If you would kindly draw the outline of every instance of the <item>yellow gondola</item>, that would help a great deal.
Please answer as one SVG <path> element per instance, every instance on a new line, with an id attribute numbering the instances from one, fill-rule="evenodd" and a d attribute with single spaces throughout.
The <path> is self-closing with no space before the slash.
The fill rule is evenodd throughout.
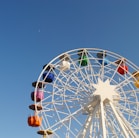
<path id="1" fill-rule="evenodd" d="M 138 89 L 139 87 L 139 80 L 138 80 L 134 82 L 134 84 Z"/>
<path id="2" fill-rule="evenodd" d="M 139 88 L 139 71 L 136 71 L 132 73 L 132 74 L 134 78 L 134 83 L 135 87 Z"/>

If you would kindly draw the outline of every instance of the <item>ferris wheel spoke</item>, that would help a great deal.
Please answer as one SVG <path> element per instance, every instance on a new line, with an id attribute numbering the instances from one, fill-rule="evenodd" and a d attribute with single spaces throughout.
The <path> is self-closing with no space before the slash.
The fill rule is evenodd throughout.
<path id="1" fill-rule="evenodd" d="M 92 82 L 94 80 L 94 82 L 97 82 L 97 78 L 96 78 L 98 74 L 98 73 L 95 73 L 95 68 L 94 67 L 93 68 L 91 62 L 89 62 L 89 64 L 88 67 L 87 67 L 88 73 L 85 74 L 91 74 L 91 76 L 90 77 L 93 78 L 91 79 Z M 93 58 L 94 59 L 94 58 Z M 90 61 L 90 60 L 89 61 Z"/>
<path id="2" fill-rule="evenodd" d="M 132 101 L 125 99 L 121 98 L 120 100 L 122 103 L 122 101 L 130 104 L 133 105 L 139 106 L 139 102 L 133 101 L 132 99 Z"/>
<path id="3" fill-rule="evenodd" d="M 80 65 L 76 63 L 79 63 L 79 59 L 74 59 L 74 61 L 71 57 L 70 60 L 72 66 L 74 70 L 80 70 Z"/>
<path id="4" fill-rule="evenodd" d="M 134 131 L 133 130 L 131 126 L 130 125 L 123 116 L 120 112 L 120 111 L 117 110 L 117 112 L 120 117 L 122 122 L 131 136 L 131 137 L 138 138 L 138 137 Z"/>
<path id="5" fill-rule="evenodd" d="M 105 68 L 106 68 L 104 64 L 104 60 L 103 60 L 100 71 L 100 76 L 99 76 L 104 82 L 105 76 L 104 78 L 106 71 L 105 73 Z"/>
<path id="6" fill-rule="evenodd" d="M 71 114 L 70 114 L 62 119 L 60 120 L 56 123 L 50 126 L 52 127 L 48 128 L 51 129 L 59 125 L 59 124 L 63 124 L 63 122 L 65 122 L 69 120 L 69 118 L 70 118 L 75 115 L 79 114 L 82 110 L 81 108 L 77 110 Z"/>
<path id="7" fill-rule="evenodd" d="M 110 101 L 109 103 L 112 109 L 117 120 L 120 126 L 123 133 L 126 138 L 130 138 L 129 137 L 127 130 L 125 128 L 125 127 L 122 122 L 120 117 L 114 107 L 112 103 Z"/>
<path id="8" fill-rule="evenodd" d="M 117 66 L 115 70 L 115 67 L 113 67 L 114 69 L 113 71 L 111 67 L 110 71 L 112 71 L 112 74 L 110 78 L 110 82 L 113 80 L 114 76 L 118 75 L 117 74 L 117 68 L 118 68 Z M 109 72 L 109 71 L 108 70 L 108 72 Z"/>
<path id="9" fill-rule="evenodd" d="M 84 67 L 85 75 L 84 77 L 87 77 L 87 79 L 91 84 L 92 82 L 92 80 L 93 79 L 89 78 L 93 76 L 95 80 L 96 81 L 97 81 L 95 73 L 92 67 L 91 68 L 91 64 L 89 64 L 85 69 Z"/>
<path id="10" fill-rule="evenodd" d="M 67 117 L 63 119 L 61 117 L 60 119 L 60 114 L 58 113 L 62 113 L 63 115 L 63 112 L 60 112 L 56 110 L 56 113 L 58 117 L 58 122 L 60 123 L 55 126 L 52 127 L 55 127 L 60 125 L 60 127 L 65 127 L 67 131 L 71 133 L 74 137 L 76 136 L 72 130 L 70 129 L 71 127 L 71 114 L 66 114 L 68 117 L 68 119 L 66 119 Z M 64 121 L 61 121 L 62 120 Z"/>
<path id="11" fill-rule="evenodd" d="M 44 102 L 43 105 L 47 107 L 47 105 L 51 104 L 64 103 L 69 102 L 78 101 L 78 98 L 70 98 L 66 100 L 57 100 L 49 102 Z"/>
<path id="12" fill-rule="evenodd" d="M 114 122 L 115 122 L 115 119 L 112 120 L 111 116 L 110 118 L 109 115 L 110 114 L 112 113 L 108 113 L 106 117 L 107 119 L 106 124 L 109 129 L 110 127 L 111 133 L 112 131 L 112 136 L 116 137 L 117 138 L 118 138 L 118 134 L 116 134 L 121 131 L 119 129 L 118 132 L 115 130 L 118 129 Z M 107 130 L 107 132 L 108 132 L 108 131 Z"/>
<path id="13" fill-rule="evenodd" d="M 71 76 L 66 78 L 67 80 L 63 82 L 61 79 L 57 79 L 57 82 L 58 80 L 61 84 L 62 85 L 54 84 L 56 85 L 62 88 L 62 87 L 65 88 L 65 85 L 69 88 L 72 88 L 74 86 L 75 87 L 76 90 L 76 87 L 75 86 L 78 86 L 79 84 L 80 83 L 82 87 L 83 87 L 83 86 L 87 88 L 90 87 L 86 82 L 84 79 L 86 78 L 86 75 L 85 75 L 81 78 L 79 80 L 79 76 L 74 75 L 76 74 L 71 74 L 73 75 L 69 75 Z M 67 86 L 67 82 L 69 82 L 68 85 L 69 86 Z M 81 81 L 82 78 L 82 83 Z M 84 80 L 84 81 L 83 82 L 83 80 Z M 70 87 L 70 85 L 71 85 L 71 86 Z M 74 85 L 73 85 L 73 84 L 74 84 Z"/>
<path id="14" fill-rule="evenodd" d="M 85 80 L 85 79 L 89 81 L 90 82 L 91 81 L 89 77 L 90 72 L 89 74 L 87 70 L 91 71 L 91 74 L 94 75 L 94 72 L 90 66 L 89 64 L 87 67 L 82 69 L 81 71 L 80 67 L 75 73 L 78 71 L 78 76 L 76 76 L 74 77 L 78 79 L 75 80 L 79 83 L 81 82 L 81 80 Z M 85 83 L 82 83 L 82 85 L 85 85 Z M 74 73 L 73 75 L 75 75 Z M 80 78 L 80 79 L 79 80 L 79 78 Z M 86 81 L 84 81 L 84 82 L 85 82 Z M 87 84 L 87 86 L 88 86 L 88 85 Z"/>
<path id="15" fill-rule="evenodd" d="M 86 83 L 85 79 L 88 79 L 86 80 L 90 81 L 89 78 L 88 76 L 87 78 L 87 74 L 85 74 L 82 72 L 80 72 L 80 74 L 82 78 L 80 78 L 79 80 L 79 76 L 78 76 L 74 74 L 70 75 L 70 77 L 65 78 L 67 79 L 67 80 L 66 82 L 64 82 L 60 80 L 62 79 L 59 79 L 59 82 L 62 84 L 61 87 L 63 86 L 64 89 L 66 84 L 67 85 L 66 83 L 67 82 L 68 82 L 68 81 L 68 78 L 72 80 L 70 82 L 70 83 L 68 83 L 68 84 L 69 86 L 66 87 L 70 88 L 70 85 L 71 82 L 72 87 L 71 85 L 71 89 L 73 87 L 73 82 L 75 85 L 74 86 L 78 86 L 79 82 L 81 85 L 81 87 L 85 88 L 86 86 L 86 92 L 87 90 L 90 86 Z M 82 83 L 80 80 L 82 79 Z M 78 71 L 78 73 L 79 73 L 79 72 Z M 57 78 L 57 80 L 58 80 L 58 79 Z M 60 86 L 60 85 L 59 84 L 59 86 Z M 75 89 L 76 89 L 76 88 L 75 87 Z"/>
<path id="16" fill-rule="evenodd" d="M 59 86 L 57 85 L 55 86 L 56 88 L 61 90 L 61 89 L 65 89 L 65 91 L 70 92 L 71 94 L 69 95 L 68 93 L 65 93 L 65 96 L 64 96 L 64 93 L 61 94 L 60 95 L 63 95 L 64 97 L 66 97 L 66 94 L 68 94 L 69 97 L 72 93 L 74 97 L 77 97 L 77 96 L 82 95 L 82 96 L 87 96 L 90 95 L 90 92 L 87 91 L 87 87 L 86 88 L 84 88 L 84 85 L 83 85 L 80 87 L 79 88 L 77 87 L 77 88 L 75 86 L 72 86 L 67 84 L 65 86 Z M 59 94 L 59 92 L 57 91 L 54 94 Z"/>
<path id="17" fill-rule="evenodd" d="M 116 124 L 117 121 L 115 117 L 114 119 L 115 115 L 113 113 L 112 115 L 112 110 L 110 109 L 107 110 L 108 114 L 107 112 L 107 117 L 108 119 L 106 120 L 111 120 L 107 122 L 111 124 L 109 128 L 112 130 L 115 130 L 111 132 L 114 134 L 116 134 L 117 137 L 119 135 L 120 138 L 120 133 L 123 135 L 121 132 L 121 128 L 120 128 L 116 125 L 117 123 Z M 123 116 L 123 119 L 120 115 L 122 114 L 119 114 L 124 112 L 120 112 L 117 107 L 116 110 L 117 108 L 117 112 L 119 116 L 121 119 L 121 121 L 124 126 L 126 130 L 129 134 L 130 136 L 136 138 L 134 133 L 134 137 L 132 133 L 131 135 L 131 132 L 128 130 L 131 130 L 131 125 L 128 129 L 127 126 L 129 126 L 125 123 L 127 122 Z M 132 132 L 135 132 L 133 130 L 132 128 Z M 122 120 L 125 120 L 123 123 Z M 111 115 L 113 116 L 110 116 Z"/>
<path id="18" fill-rule="evenodd" d="M 121 88 L 118 86 L 123 86 L 123 87 L 131 83 L 131 81 L 133 84 L 133 76 L 129 76 L 128 79 L 126 76 L 126 79 L 125 79 L 119 83 L 118 82 L 117 88 Z M 130 80 L 132 79 L 132 81 Z"/>
<path id="19" fill-rule="evenodd" d="M 137 115 L 136 114 L 139 112 L 136 113 L 136 110 L 138 109 L 134 109 L 134 111 L 132 106 L 132 108 L 128 108 L 121 104 L 118 108 L 120 109 L 118 110 L 121 110 L 123 114 L 127 115 L 125 116 L 129 116 L 129 115 L 133 117 Z"/>
<path id="20" fill-rule="evenodd" d="M 137 89 L 138 90 L 133 89 L 123 90 L 121 91 L 117 88 L 115 89 L 120 93 L 125 93 L 127 96 L 129 93 L 129 96 L 133 96 L 133 98 L 135 94 L 139 94 L 139 90 Z M 119 90 L 119 91 L 118 91 L 118 90 Z"/>

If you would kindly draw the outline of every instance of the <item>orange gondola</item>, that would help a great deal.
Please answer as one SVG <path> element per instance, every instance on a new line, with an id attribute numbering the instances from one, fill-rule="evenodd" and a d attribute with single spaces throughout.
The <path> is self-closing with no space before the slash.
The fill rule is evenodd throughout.
<path id="1" fill-rule="evenodd" d="M 28 125 L 33 127 L 37 127 L 41 126 L 42 120 L 42 118 L 38 116 L 29 116 L 28 119 Z"/>

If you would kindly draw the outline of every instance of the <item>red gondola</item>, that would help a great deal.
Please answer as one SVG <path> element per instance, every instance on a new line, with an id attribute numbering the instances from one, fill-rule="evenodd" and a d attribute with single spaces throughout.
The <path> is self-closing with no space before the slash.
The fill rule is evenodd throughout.
<path id="1" fill-rule="evenodd" d="M 128 66 L 124 65 L 121 65 L 119 66 L 117 71 L 122 75 L 126 74 L 128 71 Z"/>

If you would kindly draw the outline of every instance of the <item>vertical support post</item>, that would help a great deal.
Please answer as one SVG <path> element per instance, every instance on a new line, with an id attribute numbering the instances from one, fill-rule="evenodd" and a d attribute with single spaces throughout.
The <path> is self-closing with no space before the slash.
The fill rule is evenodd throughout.
<path id="1" fill-rule="evenodd" d="M 103 138 L 106 138 L 106 130 L 105 119 L 104 112 L 103 101 L 101 99 L 100 103 L 101 115 L 102 128 L 103 134 Z"/>
<path id="2" fill-rule="evenodd" d="M 96 105 L 87 118 L 85 123 L 83 129 L 82 128 L 77 137 L 78 138 L 86 138 L 86 132 L 89 131 L 90 131 L 89 134 L 90 132 L 89 137 L 90 138 L 92 138 L 91 134 L 92 132 L 91 128 L 92 130 L 92 122 L 94 116 L 95 116 L 97 109 L 98 111 L 99 105 L 100 104 L 96 104 Z"/>
<path id="3" fill-rule="evenodd" d="M 91 122 L 90 127 L 89 138 L 92 138 L 92 124 Z"/>
<path id="4" fill-rule="evenodd" d="M 92 114 L 89 114 L 89 115 L 85 123 L 83 130 L 81 130 L 81 132 L 78 137 L 79 138 L 86 138 L 86 134 L 91 124 L 93 116 L 92 118 Z"/>

